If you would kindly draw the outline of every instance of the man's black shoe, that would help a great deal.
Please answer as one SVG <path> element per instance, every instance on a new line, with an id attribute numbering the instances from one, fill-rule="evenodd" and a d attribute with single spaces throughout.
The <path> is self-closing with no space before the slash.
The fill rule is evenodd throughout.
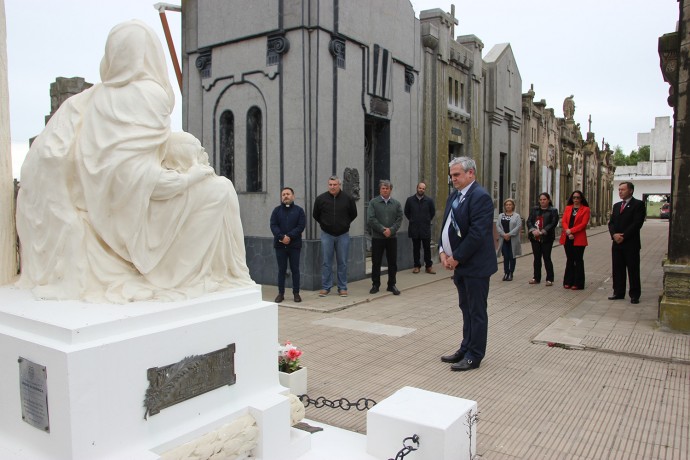
<path id="1" fill-rule="evenodd" d="M 379 287 L 377 286 L 372 286 L 372 287 L 369 292 L 370 294 L 374 294 L 379 292 Z"/>
<path id="2" fill-rule="evenodd" d="M 274 300 L 275 303 L 280 303 L 284 301 L 284 294 L 280 293 L 279 293 Z"/>
<path id="3" fill-rule="evenodd" d="M 631 304 L 639 304 L 639 299 L 637 298 L 631 298 Z"/>
<path id="4" fill-rule="evenodd" d="M 613 295 L 608 297 L 608 300 L 617 300 L 624 299 L 624 296 Z"/>
<path id="5" fill-rule="evenodd" d="M 446 355 L 441 357 L 441 361 L 447 363 L 457 363 L 463 360 L 464 356 L 464 352 L 458 351 L 451 355 Z"/>
<path id="6" fill-rule="evenodd" d="M 400 291 L 398 290 L 396 286 L 389 286 L 387 289 L 387 291 L 391 292 L 395 295 L 400 295 Z"/>
<path id="7" fill-rule="evenodd" d="M 474 369 L 479 368 L 480 362 L 465 358 L 459 362 L 451 365 L 451 371 L 466 371 Z"/>

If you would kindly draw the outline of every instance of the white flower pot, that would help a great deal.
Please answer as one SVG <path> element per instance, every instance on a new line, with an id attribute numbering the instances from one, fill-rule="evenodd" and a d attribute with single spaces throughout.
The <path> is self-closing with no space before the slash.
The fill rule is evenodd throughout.
<path id="1" fill-rule="evenodd" d="M 303 367 L 291 373 L 279 372 L 279 381 L 282 386 L 289 388 L 291 393 L 299 396 L 307 393 L 307 367 Z"/>

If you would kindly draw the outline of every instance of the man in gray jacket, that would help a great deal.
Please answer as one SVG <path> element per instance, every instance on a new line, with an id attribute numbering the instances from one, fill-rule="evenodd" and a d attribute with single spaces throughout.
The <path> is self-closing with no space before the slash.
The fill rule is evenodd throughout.
<path id="1" fill-rule="evenodd" d="M 403 211 L 400 202 L 391 197 L 392 185 L 389 180 L 381 180 L 379 184 L 380 188 L 380 196 L 376 197 L 370 201 L 367 212 L 368 222 L 372 236 L 372 287 L 369 293 L 374 294 L 379 291 L 381 266 L 384 251 L 386 254 L 388 265 L 388 284 L 387 291 L 399 296 L 400 292 L 396 286 L 397 262 L 397 233 L 402 223 Z"/>

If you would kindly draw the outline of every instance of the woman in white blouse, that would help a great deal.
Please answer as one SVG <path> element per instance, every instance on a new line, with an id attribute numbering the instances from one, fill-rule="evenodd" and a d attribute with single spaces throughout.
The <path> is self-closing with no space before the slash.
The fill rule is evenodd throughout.
<path id="1" fill-rule="evenodd" d="M 512 281 L 516 263 L 516 256 L 521 255 L 520 231 L 522 224 L 522 220 L 519 214 L 515 212 L 515 201 L 509 198 L 505 200 L 503 204 L 504 212 L 499 214 L 496 224 L 500 244 L 498 250 L 497 255 L 503 255 L 504 273 L 503 281 Z"/>

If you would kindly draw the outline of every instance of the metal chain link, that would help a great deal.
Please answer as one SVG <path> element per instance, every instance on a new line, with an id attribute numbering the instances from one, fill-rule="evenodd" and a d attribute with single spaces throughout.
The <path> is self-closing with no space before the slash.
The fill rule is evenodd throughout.
<path id="1" fill-rule="evenodd" d="M 312 405 L 317 408 L 325 407 L 334 408 L 339 408 L 345 410 L 349 410 L 350 408 L 354 408 L 361 412 L 367 410 L 378 404 L 374 400 L 367 398 L 361 398 L 355 402 L 350 402 L 347 398 L 342 398 L 330 401 L 324 397 L 319 397 L 316 399 L 312 399 L 306 394 L 298 395 L 299 398 L 306 408 Z"/>
<path id="2" fill-rule="evenodd" d="M 390 460 L 401 460 L 407 455 L 411 452 L 418 450 L 419 446 L 419 436 L 415 434 L 410 437 L 404 438 L 402 443 L 404 447 L 397 454 L 394 459 L 387 459 Z M 416 445 L 416 447 L 412 447 L 412 445 L 406 444 L 406 441 L 410 441 Z"/>

